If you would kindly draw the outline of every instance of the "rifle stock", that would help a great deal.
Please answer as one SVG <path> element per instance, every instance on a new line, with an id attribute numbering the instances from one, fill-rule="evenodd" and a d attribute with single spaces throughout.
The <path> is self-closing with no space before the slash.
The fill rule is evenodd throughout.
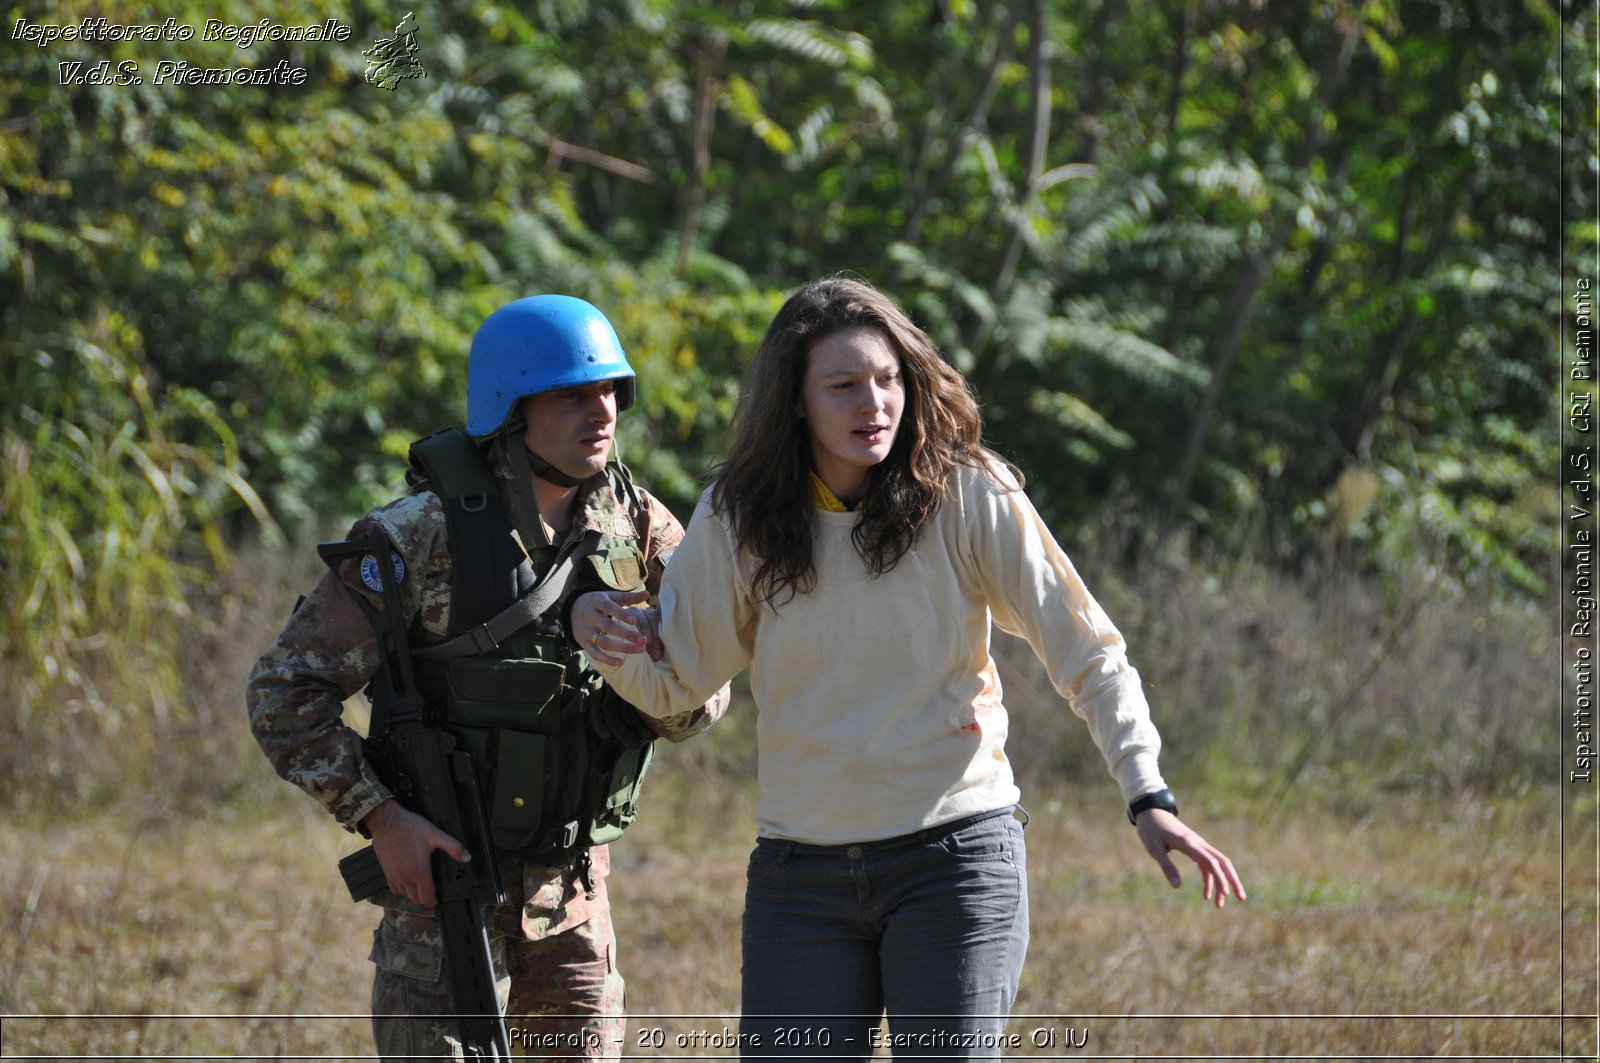
<path id="1" fill-rule="evenodd" d="M 436 850 L 433 855 L 433 873 L 444 955 L 444 970 L 464 1051 L 470 1059 L 510 1060 L 509 1033 L 498 1006 L 488 935 L 481 904 L 502 902 L 505 898 L 472 757 L 449 731 L 432 723 L 414 681 L 403 609 L 389 563 L 390 543 L 381 536 L 318 545 L 318 553 L 335 573 L 347 558 L 372 556 L 385 606 L 378 611 L 359 592 L 349 591 L 377 635 L 381 666 L 373 691 L 373 716 L 366 747 L 368 757 L 400 803 L 461 841 L 473 858 L 463 864 Z M 352 898 L 361 902 L 387 887 L 385 876 L 373 848 L 368 846 L 340 860 L 339 869 Z"/>

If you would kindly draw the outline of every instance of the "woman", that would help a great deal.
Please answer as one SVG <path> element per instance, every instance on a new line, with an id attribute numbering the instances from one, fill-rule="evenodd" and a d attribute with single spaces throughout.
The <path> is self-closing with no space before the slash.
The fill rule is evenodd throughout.
<path id="1" fill-rule="evenodd" d="M 981 444 L 980 412 L 963 379 L 893 301 L 859 280 L 830 277 L 791 296 L 768 328 L 741 395 L 733 451 L 699 505 L 663 579 L 658 618 L 638 595 L 592 592 L 574 602 L 571 629 L 609 682 L 646 714 L 665 717 L 696 705 L 747 666 L 759 717 L 759 840 L 750 861 L 743 931 L 743 1046 L 746 1054 L 869 1055 L 884 1010 L 895 1055 L 993 1056 L 1016 991 L 1027 941 L 1025 854 L 1016 787 L 1005 751 L 1007 717 L 989 644 L 991 623 L 1028 641 L 1097 743 L 1134 817 L 1142 841 L 1175 888 L 1180 878 L 1167 853 L 1181 851 L 1199 866 L 1205 896 L 1219 906 L 1245 892 L 1229 859 L 1181 822 L 1156 765 L 1160 742 L 1125 645 L 1027 499 L 1013 470 Z"/>

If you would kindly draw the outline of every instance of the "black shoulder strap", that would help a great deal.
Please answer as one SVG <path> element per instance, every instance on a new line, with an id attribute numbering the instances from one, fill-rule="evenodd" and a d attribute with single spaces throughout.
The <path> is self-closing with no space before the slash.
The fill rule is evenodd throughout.
<path id="1" fill-rule="evenodd" d="M 496 547 L 502 507 L 497 483 L 487 461 L 484 449 L 459 427 L 442 429 L 413 443 L 409 451 L 410 468 L 406 477 L 414 489 L 427 489 L 438 495 L 446 521 L 451 561 L 451 630 L 445 634 L 452 636 L 485 619 L 517 596 L 519 588 L 532 585 L 532 574 L 525 583 L 496 560 L 503 560 L 504 551 Z"/>
<path id="2" fill-rule="evenodd" d="M 472 514 L 483 511 L 499 490 L 480 447 L 461 428 L 447 428 L 413 443 L 409 453 L 416 483 L 424 482 L 442 498 L 450 525 L 453 554 L 477 554 L 483 544 L 464 542 L 469 536 L 456 513 Z M 565 589 L 577 561 L 599 549 L 600 533 L 590 530 L 560 556 L 529 591 L 488 620 L 444 642 L 412 650 L 415 657 L 439 661 L 488 653 L 506 639 L 554 606 Z M 639 500 L 626 470 L 618 465 L 612 480 L 624 484 L 629 503 L 636 508 Z M 458 605 L 468 590 L 458 578 L 451 590 Z M 453 557 L 457 569 L 464 558 Z"/>
<path id="3" fill-rule="evenodd" d="M 488 653 L 503 641 L 552 607 L 560 597 L 579 558 L 593 552 L 599 544 L 599 533 L 589 530 L 578 542 L 574 548 L 563 554 L 533 589 L 491 619 L 450 640 L 435 645 L 414 649 L 413 656 L 427 660 L 445 660 Z"/>
<path id="4" fill-rule="evenodd" d="M 480 447 L 460 427 L 449 427 L 411 443 L 409 459 L 415 475 L 409 477 L 415 482 L 424 482 L 448 504 L 459 499 L 465 500 L 469 511 L 479 508 L 471 504 L 480 497 L 486 505 L 488 497 L 497 492 L 497 486 Z"/>

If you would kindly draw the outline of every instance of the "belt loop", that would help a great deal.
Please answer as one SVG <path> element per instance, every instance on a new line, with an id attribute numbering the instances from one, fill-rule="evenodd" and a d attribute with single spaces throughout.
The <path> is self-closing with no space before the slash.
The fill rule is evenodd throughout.
<path id="1" fill-rule="evenodd" d="M 1031 821 L 1031 817 L 1025 808 L 1019 803 L 1014 806 L 1013 812 L 1014 818 L 1018 819 L 1021 823 L 1024 830 Z"/>

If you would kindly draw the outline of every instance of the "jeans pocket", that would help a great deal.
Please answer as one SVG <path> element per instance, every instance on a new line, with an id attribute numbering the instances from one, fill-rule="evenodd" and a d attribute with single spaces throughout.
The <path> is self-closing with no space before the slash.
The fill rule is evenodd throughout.
<path id="1" fill-rule="evenodd" d="M 979 862 L 1010 860 L 1013 850 L 1013 835 L 1007 824 L 1016 822 L 1012 816 L 995 816 L 961 826 L 940 836 L 935 843 L 936 848 L 948 855 L 961 860 Z"/>
<path id="2" fill-rule="evenodd" d="M 782 871 L 789 861 L 793 848 L 792 843 L 762 838 L 758 840 L 756 847 L 751 853 L 747 867 L 747 882 L 753 883 L 761 881 Z"/>

